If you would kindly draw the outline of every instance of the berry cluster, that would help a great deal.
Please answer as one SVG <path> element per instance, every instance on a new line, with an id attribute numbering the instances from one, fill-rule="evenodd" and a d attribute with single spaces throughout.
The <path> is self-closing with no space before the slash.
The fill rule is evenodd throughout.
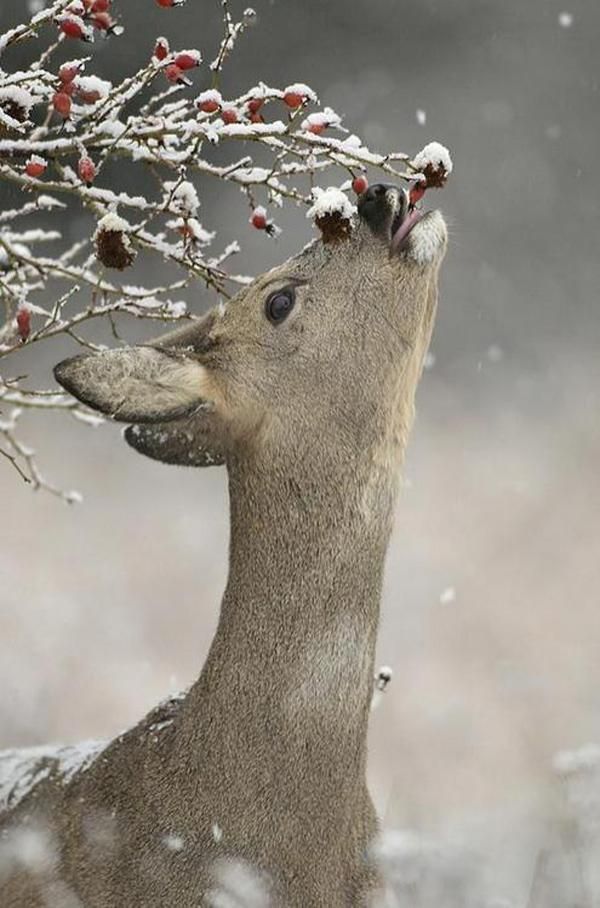
<path id="1" fill-rule="evenodd" d="M 112 0 L 74 0 L 56 20 L 59 30 L 68 38 L 89 42 L 93 40 L 95 31 L 108 35 L 122 33 L 122 29 L 113 17 L 111 13 Z"/>
<path id="2" fill-rule="evenodd" d="M 199 66 L 202 61 L 201 53 L 197 50 L 187 50 L 171 53 L 168 40 L 164 36 L 157 39 L 153 53 L 153 60 L 158 63 L 166 63 L 164 70 L 165 76 L 170 83 L 184 85 L 192 85 L 191 81 L 185 76 L 185 72 Z"/>
<path id="3" fill-rule="evenodd" d="M 27 23 L 0 35 L 0 123 L 2 176 L 25 190 L 22 205 L 3 213 L 0 228 L 0 274 L 9 316 L 0 325 L 0 358 L 56 335 L 67 334 L 85 344 L 79 330 L 87 320 L 126 313 L 142 318 L 170 320 L 186 317 L 186 301 L 179 297 L 194 279 L 226 299 L 249 279 L 227 265 L 241 248 L 233 237 L 215 249 L 222 239 L 203 222 L 199 187 L 209 180 L 222 180 L 237 188 L 250 208 L 249 229 L 273 238 L 279 234 L 274 212 L 287 205 L 307 205 L 325 243 L 340 243 L 352 228 L 354 207 L 346 191 L 351 189 L 358 197 L 368 190 L 367 172 L 394 182 L 404 179 L 412 182 L 411 200 L 414 204 L 427 187 L 442 185 L 453 166 L 446 148 L 432 142 L 413 159 L 399 152 L 375 153 L 347 129 L 333 109 L 320 104 L 311 86 L 298 82 L 278 89 L 259 81 L 224 98 L 222 75 L 238 40 L 256 16 L 249 8 L 235 23 L 226 2 L 222 2 L 223 35 L 203 73 L 200 50 L 171 48 L 166 37 L 157 38 L 137 71 L 113 84 L 86 72 L 87 58 L 50 63 L 75 41 L 90 41 L 122 32 L 114 17 L 117 5 L 124 16 L 130 4 L 106 0 L 52 0 Z M 20 229 L 15 220 L 56 209 L 74 214 L 84 208 L 98 219 L 94 233 L 71 242 L 56 229 L 47 229 L 43 222 L 31 230 Z M 158 191 L 135 194 L 110 185 L 108 165 L 115 160 L 150 170 L 159 182 Z M 26 38 L 45 37 L 45 43 L 27 70 L 7 71 L 4 51 Z M 135 267 L 139 253 L 170 264 L 161 286 L 146 286 L 143 268 L 122 281 L 120 273 Z M 205 90 L 195 97 L 184 90 L 195 73 L 206 76 Z M 16 406 L 22 401 L 17 383 L 6 385 L 0 376 L 0 402 L 8 392 Z M 62 240 L 62 248 L 44 255 L 37 244 Z M 154 0 L 163 9 L 183 6 L 183 0 Z M 347 183 L 318 189 L 333 172 L 335 185 L 348 174 Z M 31 482 L 43 484 L 27 462 L 22 465 Z M 29 390 L 23 399 L 29 411 L 37 399 Z M 48 409 L 49 396 L 39 395 L 39 406 Z M 56 286 L 54 305 L 47 308 Z M 42 293 L 42 306 L 34 301 Z"/>

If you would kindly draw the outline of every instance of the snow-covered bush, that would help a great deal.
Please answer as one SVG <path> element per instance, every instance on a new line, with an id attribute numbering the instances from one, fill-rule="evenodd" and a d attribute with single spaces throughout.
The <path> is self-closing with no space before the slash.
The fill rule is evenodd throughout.
<path id="1" fill-rule="evenodd" d="M 118 312 L 139 318 L 172 321 L 192 317 L 180 295 L 196 281 L 212 289 L 217 298 L 227 298 L 250 279 L 231 268 L 231 260 L 240 247 L 237 239 L 217 237 L 201 216 L 199 181 L 212 178 L 237 185 L 251 216 L 239 219 L 244 228 L 262 230 L 266 238 L 278 236 L 274 212 L 283 205 L 323 207 L 314 191 L 316 181 L 335 179 L 347 189 L 361 184 L 367 167 L 396 179 L 414 180 L 420 171 L 405 153 L 373 153 L 343 126 L 340 116 L 327 106 L 321 107 L 315 90 L 299 82 L 275 89 L 260 81 L 227 98 L 221 94 L 221 73 L 230 64 L 236 43 L 256 16 L 247 8 L 236 21 L 226 0 L 221 0 L 224 35 L 218 48 L 173 49 L 163 36 L 151 42 L 143 67 L 116 85 L 95 75 L 94 40 L 127 41 L 127 3 L 108 0 L 30 0 L 31 20 L 0 36 L 0 179 L 23 189 L 22 205 L 0 212 L 0 298 L 4 315 L 0 325 L 0 452 L 33 487 L 45 487 L 72 502 L 76 496 L 63 494 L 42 479 L 31 451 L 17 438 L 17 421 L 23 408 L 63 411 L 93 423 L 99 420 L 63 393 L 30 388 L 19 364 L 19 352 L 58 335 L 68 335 L 84 347 L 97 348 L 85 335 L 85 322 L 111 318 Z M 137 196 L 111 185 L 111 163 L 137 167 L 152 190 Z M 151 255 L 180 271 L 158 286 L 142 285 L 135 264 Z M 48 225 L 54 215 L 58 226 L 83 209 L 92 215 L 90 232 L 72 243 Z M 26 68 L 11 72 L 11 50 L 29 41 L 33 56 Z M 157 0 L 168 29 L 169 17 L 188 14 L 183 0 Z M 432 158 L 430 170 L 439 184 L 444 179 Z M 418 159 L 424 173 L 429 159 L 422 152 Z M 223 147 L 230 152 L 230 160 L 223 164 Z M 339 190 L 344 210 L 351 204 Z"/>

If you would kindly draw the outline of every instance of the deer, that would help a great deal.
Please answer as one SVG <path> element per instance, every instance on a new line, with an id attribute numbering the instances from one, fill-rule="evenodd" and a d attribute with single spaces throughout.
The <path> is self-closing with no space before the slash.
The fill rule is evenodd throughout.
<path id="1" fill-rule="evenodd" d="M 340 230 L 325 230 L 298 254 L 259 277 L 224 304 L 151 342 L 77 355 L 58 364 L 54 373 L 61 386 L 85 404 L 127 425 L 123 437 L 135 451 L 168 465 L 226 465 L 230 506 L 229 570 L 216 631 L 199 678 L 183 695 L 167 699 L 127 732 L 87 749 L 9 751 L 0 756 L 0 901 L 1 907 L 146 908 L 239 905 L 226 873 L 241 866 L 253 894 L 245 904 L 305 908 L 373 905 L 382 885 L 372 847 L 379 825 L 366 782 L 367 738 L 385 557 L 393 521 L 402 461 L 414 414 L 415 393 L 431 337 L 437 304 L 439 271 L 447 246 L 447 231 L 441 211 L 414 209 L 405 189 L 381 182 L 368 188 Z"/>

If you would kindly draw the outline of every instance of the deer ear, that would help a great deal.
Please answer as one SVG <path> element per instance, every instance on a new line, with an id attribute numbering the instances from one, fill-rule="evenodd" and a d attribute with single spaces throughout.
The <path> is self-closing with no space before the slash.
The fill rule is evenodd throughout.
<path id="1" fill-rule="evenodd" d="M 203 407 L 192 415 L 165 423 L 146 424 L 129 426 L 123 434 L 127 443 L 138 452 L 155 460 L 168 464 L 199 467 L 221 465 L 225 462 L 224 445 L 219 442 L 219 430 L 210 407 Z"/>
<path id="2" fill-rule="evenodd" d="M 211 382 L 207 370 L 194 355 L 194 351 L 146 346 L 137 346 L 80 355 L 63 361 L 54 368 L 55 378 L 65 389 L 87 405 L 120 421 L 142 423 L 152 423 L 175 419 L 195 411 L 199 406 L 212 402 L 209 386 Z"/>

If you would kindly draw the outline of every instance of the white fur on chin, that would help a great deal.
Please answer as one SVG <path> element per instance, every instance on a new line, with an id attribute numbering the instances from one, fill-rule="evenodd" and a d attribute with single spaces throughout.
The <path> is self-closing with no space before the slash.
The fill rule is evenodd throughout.
<path id="1" fill-rule="evenodd" d="M 407 256 L 414 260 L 418 265 L 429 265 L 438 259 L 444 252 L 447 240 L 447 228 L 443 216 L 440 211 L 436 210 L 427 213 L 410 231 L 406 252 Z"/>

